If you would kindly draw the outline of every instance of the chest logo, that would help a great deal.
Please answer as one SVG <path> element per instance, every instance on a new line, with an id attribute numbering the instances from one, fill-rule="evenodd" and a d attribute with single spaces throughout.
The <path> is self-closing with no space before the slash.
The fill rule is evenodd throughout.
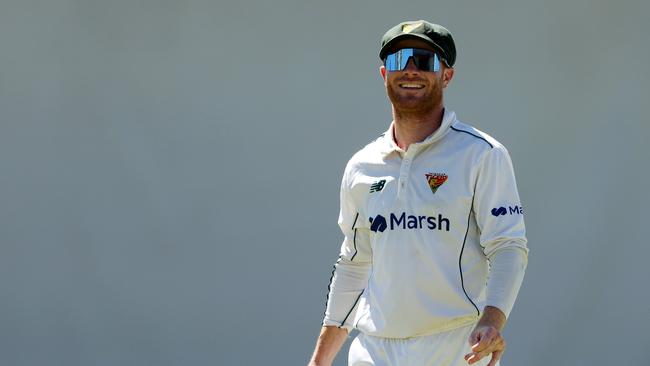
<path id="1" fill-rule="evenodd" d="M 387 181 L 382 179 L 373 183 L 370 187 L 370 193 L 377 192 L 381 191 L 383 189 L 386 182 Z"/>
<path id="2" fill-rule="evenodd" d="M 426 176 L 427 181 L 431 190 L 433 194 L 435 194 L 437 190 L 441 185 L 445 183 L 448 177 L 446 174 L 442 173 L 427 173 Z"/>

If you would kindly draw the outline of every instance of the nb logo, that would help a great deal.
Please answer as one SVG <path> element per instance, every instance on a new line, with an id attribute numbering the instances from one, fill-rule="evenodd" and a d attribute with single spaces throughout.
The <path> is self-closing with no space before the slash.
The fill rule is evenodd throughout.
<path id="1" fill-rule="evenodd" d="M 508 206 L 508 208 L 501 206 L 503 207 L 493 208 L 491 211 L 492 215 L 496 217 L 501 216 L 508 214 L 512 215 L 515 214 L 523 214 L 523 208 L 524 207 L 515 205 L 516 206 Z"/>
<path id="2" fill-rule="evenodd" d="M 381 215 L 377 215 L 373 220 L 373 218 L 369 218 L 371 225 L 370 230 L 374 232 L 383 232 L 385 231 L 387 227 L 387 223 L 385 218 Z"/>
<path id="3" fill-rule="evenodd" d="M 381 191 L 383 189 L 386 182 L 386 180 L 383 180 L 383 179 L 373 183 L 370 187 L 370 193 L 377 192 Z"/>

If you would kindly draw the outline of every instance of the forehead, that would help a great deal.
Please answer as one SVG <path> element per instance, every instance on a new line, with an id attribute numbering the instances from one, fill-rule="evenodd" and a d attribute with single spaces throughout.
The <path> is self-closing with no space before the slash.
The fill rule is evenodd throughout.
<path id="1" fill-rule="evenodd" d="M 433 51 L 438 53 L 438 50 L 425 41 L 417 39 L 410 38 L 408 39 L 404 39 L 399 41 L 393 45 L 390 49 L 389 54 L 403 48 L 414 48 L 425 49 Z"/>

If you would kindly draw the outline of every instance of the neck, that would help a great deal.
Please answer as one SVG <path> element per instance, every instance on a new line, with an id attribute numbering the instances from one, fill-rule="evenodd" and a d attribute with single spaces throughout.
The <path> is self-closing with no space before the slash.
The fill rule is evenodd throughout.
<path id="1" fill-rule="evenodd" d="M 421 142 L 438 129 L 441 125 L 444 112 L 444 108 L 441 104 L 426 113 L 411 114 L 396 110 L 393 105 L 394 131 L 395 142 L 402 150 L 407 151 L 408 147 L 413 143 Z"/>

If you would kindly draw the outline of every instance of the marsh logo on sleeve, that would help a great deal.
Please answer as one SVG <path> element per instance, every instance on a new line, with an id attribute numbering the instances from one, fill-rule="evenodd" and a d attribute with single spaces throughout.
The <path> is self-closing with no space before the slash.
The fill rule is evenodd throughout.
<path id="1" fill-rule="evenodd" d="M 494 208 L 491 210 L 491 214 L 496 217 L 501 216 L 518 214 L 522 215 L 523 213 L 523 207 L 519 205 L 514 205 L 516 206 L 508 206 L 508 208 L 501 206 L 503 207 Z"/>

